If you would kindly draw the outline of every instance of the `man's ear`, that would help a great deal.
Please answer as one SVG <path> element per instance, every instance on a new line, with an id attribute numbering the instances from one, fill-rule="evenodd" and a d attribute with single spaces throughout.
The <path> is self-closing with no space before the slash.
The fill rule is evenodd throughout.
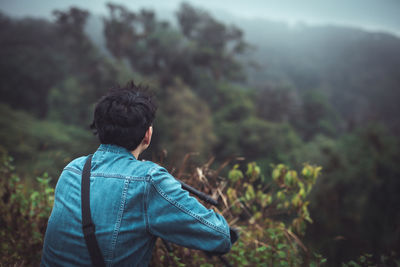
<path id="1" fill-rule="evenodd" d="M 145 145 L 149 145 L 151 141 L 153 130 L 152 126 L 150 126 L 146 132 L 144 137 L 143 142 Z"/>

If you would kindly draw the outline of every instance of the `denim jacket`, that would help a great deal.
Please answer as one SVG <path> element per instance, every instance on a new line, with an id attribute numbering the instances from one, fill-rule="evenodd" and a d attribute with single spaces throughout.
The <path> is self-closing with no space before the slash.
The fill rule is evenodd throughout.
<path id="1" fill-rule="evenodd" d="M 93 155 L 90 182 L 90 202 L 92 219 L 96 227 L 95 234 L 107 266 L 147 266 L 151 258 L 152 251 L 157 237 L 185 247 L 221 253 L 229 252 L 231 246 L 229 226 L 222 216 L 206 208 L 182 189 L 180 183 L 168 173 L 165 169 L 150 161 L 139 161 L 126 149 L 112 145 L 101 145 Z M 91 266 L 91 261 L 82 232 L 81 205 L 81 178 L 83 167 L 88 156 L 75 159 L 65 167 L 58 181 L 55 191 L 55 199 L 53 208 L 46 231 L 42 257 L 41 266 Z"/>

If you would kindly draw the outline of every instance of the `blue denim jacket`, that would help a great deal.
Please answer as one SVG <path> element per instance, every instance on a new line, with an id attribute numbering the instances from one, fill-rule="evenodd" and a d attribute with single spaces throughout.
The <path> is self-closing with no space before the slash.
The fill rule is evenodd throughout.
<path id="1" fill-rule="evenodd" d="M 182 189 L 180 183 L 163 168 L 153 162 L 136 160 L 132 154 L 124 148 L 112 145 L 100 145 L 99 149 L 93 154 L 90 183 L 90 203 L 93 222 L 96 226 L 96 236 L 105 261 L 107 266 L 147 266 L 151 258 L 152 251 L 157 237 L 185 247 L 208 251 L 224 253 L 229 251 L 231 246 L 229 226 L 222 216 L 206 208 Z M 58 181 L 55 191 L 55 200 L 52 212 L 48 222 L 44 243 L 41 266 L 90 266 L 91 262 L 82 231 L 81 208 L 81 178 L 83 167 L 87 157 L 85 156 L 74 160 L 65 167 Z"/>

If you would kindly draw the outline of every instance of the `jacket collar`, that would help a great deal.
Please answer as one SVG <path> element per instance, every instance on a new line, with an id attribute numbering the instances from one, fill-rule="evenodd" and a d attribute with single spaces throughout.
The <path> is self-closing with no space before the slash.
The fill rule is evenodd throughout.
<path id="1" fill-rule="evenodd" d="M 130 151 L 125 148 L 116 145 L 110 144 L 101 144 L 98 149 L 98 151 L 110 152 L 113 153 L 122 154 L 126 154 L 130 156 L 130 157 L 134 157 Z"/>

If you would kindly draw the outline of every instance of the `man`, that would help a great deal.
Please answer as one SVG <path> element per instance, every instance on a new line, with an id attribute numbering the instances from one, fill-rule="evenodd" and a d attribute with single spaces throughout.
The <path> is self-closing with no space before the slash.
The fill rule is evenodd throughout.
<path id="1" fill-rule="evenodd" d="M 126 87 L 112 90 L 99 101 L 95 107 L 94 120 L 91 126 L 97 132 L 101 145 L 92 156 L 90 172 L 90 212 L 95 228 L 95 236 L 106 266 L 147 266 L 151 258 L 152 250 L 158 237 L 182 246 L 221 254 L 229 251 L 237 236 L 232 232 L 232 240 L 229 226 L 222 216 L 206 208 L 182 189 L 180 183 L 163 168 L 152 162 L 138 160 L 139 155 L 149 146 L 153 131 L 152 125 L 157 107 L 150 96 L 131 82 Z M 46 231 L 41 266 L 90 266 L 92 263 L 85 240 L 82 227 L 81 192 L 82 171 L 88 156 L 75 159 L 65 167 L 58 181 L 55 192 L 55 201 Z"/>

